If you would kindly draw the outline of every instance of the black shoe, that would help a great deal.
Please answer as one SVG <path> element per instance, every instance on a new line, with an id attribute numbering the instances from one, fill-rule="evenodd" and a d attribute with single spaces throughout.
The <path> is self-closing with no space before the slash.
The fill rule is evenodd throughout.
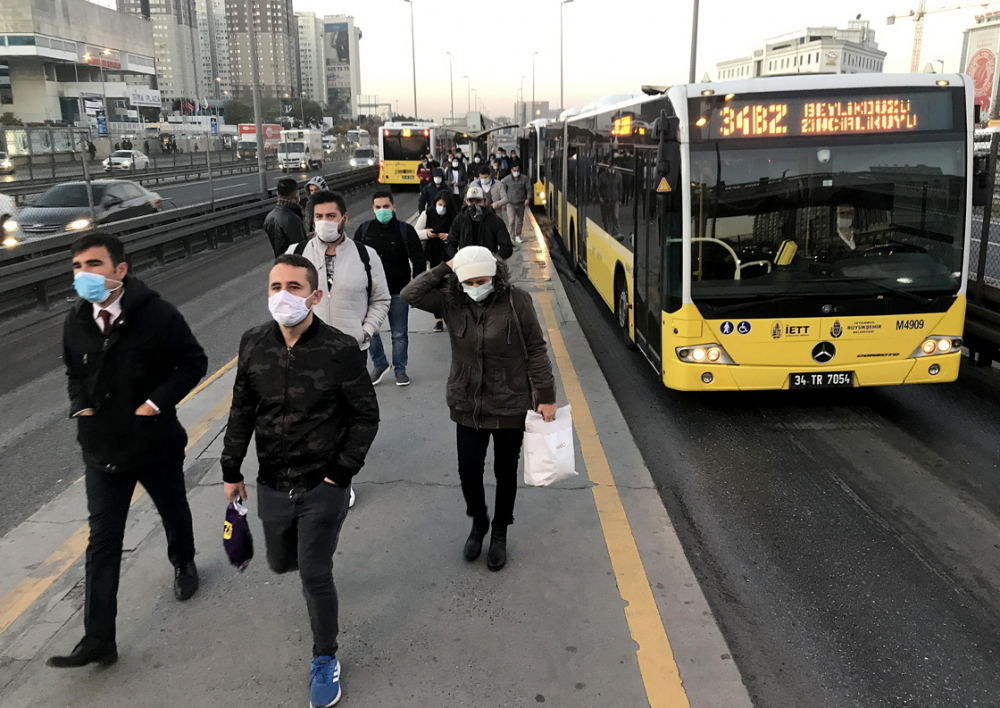
<path id="1" fill-rule="evenodd" d="M 443 321 L 440 320 L 436 321 L 432 331 L 436 333 L 439 333 L 444 331 Z"/>
<path id="2" fill-rule="evenodd" d="M 199 578 L 197 569 L 193 560 L 176 567 L 175 568 L 175 575 L 174 590 L 175 598 L 179 601 L 185 601 L 191 598 L 195 593 L 199 586 Z"/>
<path id="3" fill-rule="evenodd" d="M 490 520 L 488 516 L 481 519 L 474 519 L 472 529 L 464 547 L 464 558 L 470 562 L 474 561 L 481 555 L 482 544 L 490 525 Z"/>
<path id="4" fill-rule="evenodd" d="M 61 656 L 52 656 L 46 662 L 47 666 L 55 668 L 78 668 L 93 663 L 97 663 L 103 666 L 108 666 L 115 663 L 119 659 L 115 642 L 101 642 L 84 637 L 69 655 Z"/>
<path id="5" fill-rule="evenodd" d="M 487 558 L 487 565 L 489 570 L 494 571 L 498 571 L 504 567 L 507 559 L 506 545 L 507 539 L 507 525 L 498 526 L 495 522 L 492 529 L 490 545 Z"/>

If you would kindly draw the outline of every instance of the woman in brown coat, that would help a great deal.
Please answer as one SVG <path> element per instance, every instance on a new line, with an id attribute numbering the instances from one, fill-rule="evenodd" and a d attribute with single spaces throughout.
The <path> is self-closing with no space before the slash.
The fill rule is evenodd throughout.
<path id="1" fill-rule="evenodd" d="M 542 328 L 537 319 L 530 294 L 510 284 L 506 265 L 484 247 L 470 246 L 459 250 L 452 261 L 443 263 L 413 280 L 401 292 L 402 299 L 412 306 L 434 313 L 442 313 L 450 335 L 452 358 L 446 398 L 452 420 L 456 423 L 459 474 L 468 514 L 474 522 L 463 552 L 467 561 L 477 560 L 490 525 L 483 482 L 487 450 L 491 436 L 494 444 L 494 470 L 497 486 L 491 541 L 486 562 L 490 570 L 500 570 L 506 562 L 507 527 L 512 523 L 517 484 L 517 471 L 527 411 L 534 409 L 548 421 L 555 420 L 555 383 Z"/>

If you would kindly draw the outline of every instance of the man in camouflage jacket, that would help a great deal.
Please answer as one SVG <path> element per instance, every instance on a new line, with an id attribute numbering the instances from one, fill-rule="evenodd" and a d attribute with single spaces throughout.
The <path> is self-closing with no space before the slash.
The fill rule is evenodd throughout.
<path id="1" fill-rule="evenodd" d="M 276 321 L 253 328 L 242 335 L 232 403 L 221 462 L 227 499 L 247 498 L 240 469 L 251 439 L 255 435 L 259 469 L 257 481 L 259 515 L 263 523 L 268 565 L 277 573 L 299 570 L 313 633 L 313 680 L 328 674 L 326 681 L 340 680 L 337 662 L 338 606 L 332 571 L 332 560 L 347 511 L 350 481 L 361 469 L 379 426 L 378 400 L 366 368 L 366 353 L 360 350 L 354 338 L 322 322 L 310 309 L 324 296 L 315 267 L 304 257 L 287 253 L 277 259 L 269 275 L 268 290 L 271 301 L 302 299 L 309 313 L 293 325 L 280 324 L 280 311 L 271 306 Z"/>

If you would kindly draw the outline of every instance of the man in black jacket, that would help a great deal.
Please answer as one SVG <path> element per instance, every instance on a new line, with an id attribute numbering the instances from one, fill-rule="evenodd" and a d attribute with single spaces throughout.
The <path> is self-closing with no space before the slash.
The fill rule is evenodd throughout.
<path id="1" fill-rule="evenodd" d="M 443 183 L 444 179 L 444 171 L 438 167 L 432 168 L 432 179 L 426 184 L 421 187 L 418 199 L 418 213 L 425 211 L 428 205 L 435 202 L 440 191 L 447 188 Z"/>
<path id="2" fill-rule="evenodd" d="M 198 586 L 191 513 L 186 498 L 183 465 L 187 435 L 177 418 L 176 407 L 206 373 L 208 359 L 180 313 L 142 282 L 129 275 L 123 244 L 113 237 L 97 233 L 81 237 L 72 247 L 74 286 L 81 298 L 66 316 L 63 338 L 71 417 L 77 418 L 77 438 L 83 452 L 90 529 L 86 558 L 85 635 L 70 655 L 51 657 L 48 665 L 59 668 L 79 667 L 95 662 L 107 665 L 117 660 L 115 623 L 122 550 L 128 510 L 137 481 L 149 494 L 161 515 L 167 539 L 167 554 L 175 569 L 174 594 L 181 601 L 191 598 Z"/>
<path id="3" fill-rule="evenodd" d="M 388 315 L 392 341 L 392 361 L 397 386 L 407 386 L 411 382 L 405 370 L 408 362 L 408 318 L 409 306 L 398 296 L 403 288 L 415 277 L 426 269 L 426 261 L 422 245 L 414 228 L 410 225 L 397 219 L 393 195 L 389 190 L 378 190 L 373 195 L 373 208 L 376 218 L 365 222 L 357 229 L 354 239 L 357 243 L 371 247 L 377 252 L 383 265 L 391 297 Z M 374 367 L 371 376 L 373 384 L 379 383 L 389 367 L 380 334 L 376 332 L 372 339 L 369 347 Z"/>
<path id="4" fill-rule="evenodd" d="M 485 247 L 505 260 L 510 258 L 513 252 L 513 248 L 507 227 L 499 216 L 487 206 L 487 200 L 481 187 L 474 184 L 468 188 L 466 206 L 454 221 L 448 235 L 447 246 L 449 259 L 455 256 L 458 250 L 467 246 L 477 245 Z"/>
<path id="5" fill-rule="evenodd" d="M 277 205 L 268 214 L 264 222 L 264 228 L 276 257 L 287 251 L 289 247 L 297 243 L 307 240 L 308 236 L 304 223 L 302 209 L 298 202 L 298 185 L 294 179 L 286 177 L 278 180 L 276 189 L 277 195 Z"/>
<path id="6" fill-rule="evenodd" d="M 378 401 L 366 369 L 365 356 L 354 338 L 322 322 L 311 310 L 323 297 L 316 268 L 302 256 L 290 254 L 277 258 L 268 279 L 269 308 L 275 321 L 249 330 L 242 336 L 232 403 L 221 461 L 226 499 L 247 498 L 241 468 L 251 437 L 255 435 L 259 469 L 257 481 L 259 515 L 263 523 L 268 565 L 278 574 L 298 569 L 310 619 L 313 638 L 311 706 L 331 706 L 340 699 L 339 665 L 337 661 L 338 603 L 332 572 L 332 560 L 348 507 L 348 491 L 353 477 L 360 471 L 379 427 Z"/>

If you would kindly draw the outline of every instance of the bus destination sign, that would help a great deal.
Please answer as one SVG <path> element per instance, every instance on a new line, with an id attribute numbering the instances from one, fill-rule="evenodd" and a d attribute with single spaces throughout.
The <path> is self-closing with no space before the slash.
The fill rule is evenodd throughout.
<path id="1" fill-rule="evenodd" d="M 846 98 L 839 97 L 835 100 L 819 100 L 807 97 L 756 101 L 731 100 L 713 107 L 708 115 L 704 113 L 694 121 L 696 128 L 701 128 L 701 139 L 721 139 L 891 133 L 908 133 L 951 129 L 952 123 L 950 100 L 939 101 L 947 95 L 903 97 L 898 96 Z"/>

